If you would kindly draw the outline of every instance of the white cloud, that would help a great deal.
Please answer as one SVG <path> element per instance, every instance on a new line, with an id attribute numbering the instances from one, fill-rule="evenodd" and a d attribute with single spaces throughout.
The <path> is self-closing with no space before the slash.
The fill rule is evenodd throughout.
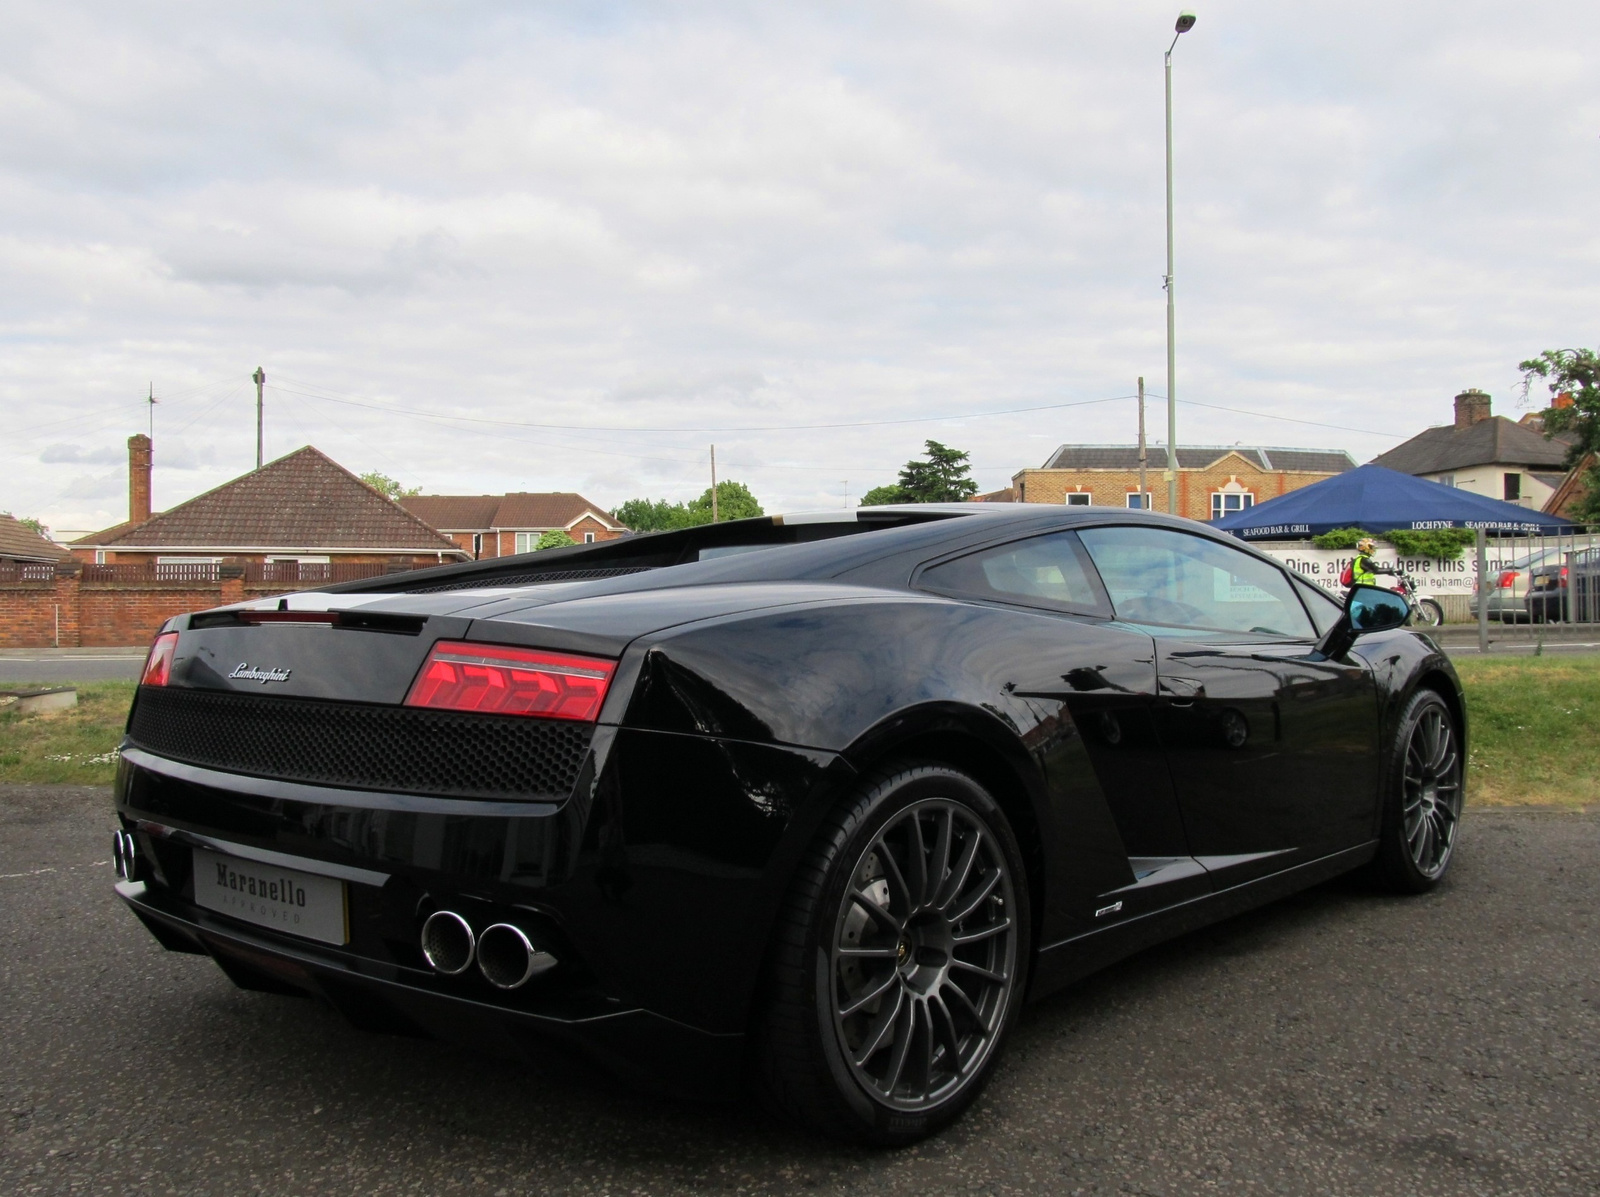
<path id="1" fill-rule="evenodd" d="M 120 462 L 122 438 L 147 426 L 143 395 L 154 384 L 157 506 L 168 506 L 254 464 L 254 366 L 267 367 L 267 455 L 312 441 L 355 470 L 376 468 L 435 490 L 578 489 L 610 504 L 640 492 L 684 497 L 707 483 L 707 446 L 775 508 L 836 504 L 891 476 L 928 436 L 971 449 L 987 488 L 1065 440 L 1128 441 L 1134 422 L 1128 401 L 994 419 L 805 431 L 611 432 L 420 419 L 332 401 L 531 424 L 697 428 L 893 419 L 1129 395 L 1139 373 L 1156 393 L 1164 386 L 1161 66 L 1174 12 L 1164 4 L 956 3 L 807 7 L 739 4 L 371 6 L 340 2 L 247 9 L 180 4 L 14 3 L 0 27 L 0 397 L 8 416 L 0 504 L 69 528 L 107 522 L 126 483 L 89 482 L 73 467 Z M 1262 0 L 1217 0 L 1175 51 L 1180 398 L 1381 431 L 1387 438 L 1181 406 L 1179 435 L 1194 442 L 1343 445 L 1364 459 L 1447 412 L 1454 391 L 1479 384 L 1510 408 L 1517 360 L 1547 346 L 1594 343 L 1600 237 L 1592 219 L 1600 109 L 1581 48 L 1600 31 L 1593 6 L 1359 2 L 1319 16 Z"/>

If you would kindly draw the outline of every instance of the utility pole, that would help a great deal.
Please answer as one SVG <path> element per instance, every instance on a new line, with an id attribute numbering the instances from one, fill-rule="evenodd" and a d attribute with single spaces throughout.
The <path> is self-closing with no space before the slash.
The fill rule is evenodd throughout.
<path id="1" fill-rule="evenodd" d="M 153 416 L 154 406 L 158 401 L 153 394 L 153 381 L 151 381 L 148 394 L 147 401 L 149 409 L 149 436 L 153 443 Z"/>
<path id="2" fill-rule="evenodd" d="M 719 520 L 715 454 L 715 447 L 713 443 L 710 447 L 712 518 L 714 524 Z"/>
<path id="3" fill-rule="evenodd" d="M 1146 435 L 1145 418 L 1145 394 L 1144 379 L 1140 375 L 1138 382 L 1138 467 L 1139 508 L 1144 509 L 1148 507 Z"/>
<path id="4" fill-rule="evenodd" d="M 1196 18 L 1192 13 L 1184 12 L 1177 18 L 1174 40 L 1165 54 L 1166 188 L 1166 273 L 1163 280 L 1166 293 L 1168 443 L 1166 476 L 1169 514 L 1177 514 L 1177 484 L 1176 423 L 1174 254 L 1172 120 L 1172 75 L 1171 54 L 1179 37 L 1193 27 Z"/>
<path id="5" fill-rule="evenodd" d="M 257 436 L 256 469 L 261 469 L 263 462 L 263 389 L 266 376 L 263 369 L 259 366 L 251 377 L 257 388 Z"/>

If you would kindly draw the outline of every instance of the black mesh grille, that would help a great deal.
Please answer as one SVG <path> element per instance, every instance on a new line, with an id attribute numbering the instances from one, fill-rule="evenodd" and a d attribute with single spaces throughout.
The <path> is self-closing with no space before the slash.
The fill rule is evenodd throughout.
<path id="1" fill-rule="evenodd" d="M 457 797 L 498 798 L 565 798 L 572 791 L 592 736 L 592 726 L 580 723 L 313 700 L 260 697 L 194 689 L 140 687 L 129 731 L 132 743 L 166 758 L 231 772 L 315 784 Z"/>
<path id="2" fill-rule="evenodd" d="M 433 585 L 407 588 L 406 593 L 433 593 L 457 590 L 519 586 L 557 582 L 600 579 L 642 572 L 657 567 L 651 566 L 620 567 L 524 572 L 466 579 Z"/>

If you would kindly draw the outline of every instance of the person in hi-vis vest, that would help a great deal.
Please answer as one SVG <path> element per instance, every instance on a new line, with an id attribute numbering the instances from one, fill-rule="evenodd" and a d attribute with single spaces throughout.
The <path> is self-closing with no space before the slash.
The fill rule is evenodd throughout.
<path id="1" fill-rule="evenodd" d="M 1359 541 L 1357 545 L 1357 554 L 1351 565 L 1351 584 L 1377 585 L 1377 575 L 1381 573 L 1393 575 L 1397 572 L 1393 567 L 1376 561 L 1372 556 L 1376 546 L 1374 540 L 1369 537 Z"/>

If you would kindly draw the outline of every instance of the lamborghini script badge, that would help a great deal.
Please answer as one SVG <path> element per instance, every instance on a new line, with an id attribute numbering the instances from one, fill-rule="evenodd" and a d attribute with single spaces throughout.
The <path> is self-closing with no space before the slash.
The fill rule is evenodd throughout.
<path id="1" fill-rule="evenodd" d="M 247 662 L 240 662 L 228 676 L 231 679 L 257 681 L 263 684 L 271 682 L 285 682 L 290 678 L 291 669 L 278 667 L 264 668 L 249 665 Z"/>

